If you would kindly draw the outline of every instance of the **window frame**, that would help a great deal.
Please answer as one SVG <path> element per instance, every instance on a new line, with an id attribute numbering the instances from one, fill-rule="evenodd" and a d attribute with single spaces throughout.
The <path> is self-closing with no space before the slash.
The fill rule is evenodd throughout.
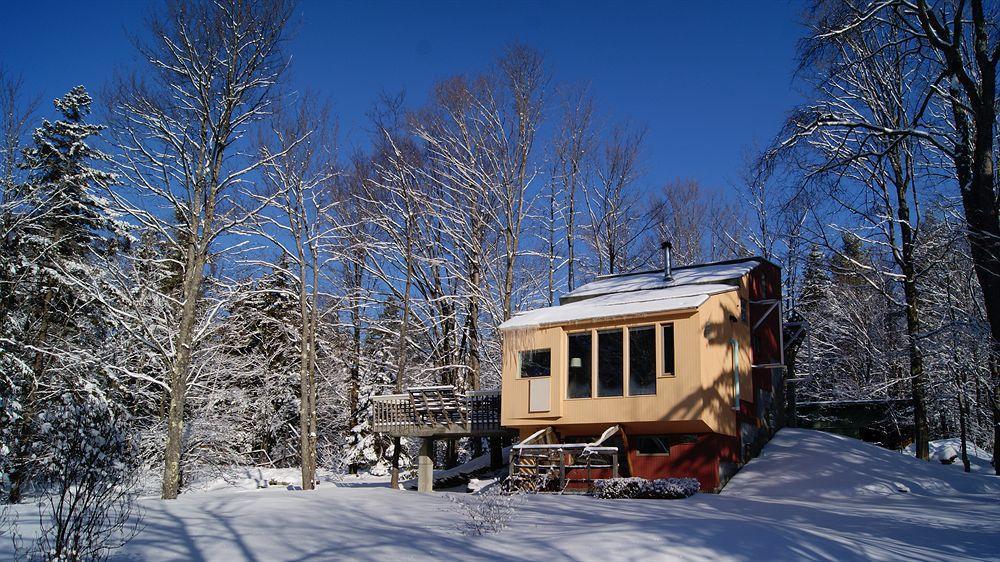
<path id="1" fill-rule="evenodd" d="M 571 330 L 564 332 L 566 339 L 565 379 L 563 396 L 565 400 L 591 400 L 596 398 L 595 386 L 596 368 L 595 362 L 596 356 L 596 348 L 595 344 L 596 336 L 594 328 Z M 570 383 L 570 374 L 571 364 L 569 340 L 572 336 L 586 334 L 590 336 L 590 391 L 588 396 L 572 397 L 569 395 Z"/>
<path id="2" fill-rule="evenodd" d="M 518 351 L 518 364 L 517 373 L 519 379 L 528 380 L 542 378 L 551 378 L 553 369 L 552 352 L 552 347 L 541 348 L 523 349 Z M 526 376 L 523 373 L 523 355 L 527 353 L 544 352 L 548 352 L 549 356 L 548 374 L 544 375 Z"/>
<path id="3" fill-rule="evenodd" d="M 660 375 L 660 370 L 657 365 L 660 355 L 657 333 L 659 329 L 659 323 L 643 323 L 641 324 L 627 325 L 623 326 L 625 336 L 624 347 L 624 364 L 623 389 L 625 397 L 635 397 L 656 396 L 658 391 L 656 381 Z M 653 332 L 653 393 L 635 394 L 631 394 L 632 366 L 632 345 L 631 340 L 633 329 L 651 329 Z"/>
<path id="4" fill-rule="evenodd" d="M 593 388 L 592 397 L 597 398 L 623 398 L 629 396 L 626 394 L 628 382 L 628 325 L 622 325 L 607 328 L 595 329 L 592 341 L 594 355 L 592 375 L 594 381 Z M 612 334 L 617 331 L 621 340 L 621 394 L 603 395 L 600 394 L 600 337 L 601 333 Z"/>
<path id="5" fill-rule="evenodd" d="M 735 411 L 740 411 L 741 407 L 740 368 L 740 349 L 739 340 L 735 337 L 730 339 L 731 357 L 731 362 L 733 370 L 733 401 L 730 407 Z"/>
<path id="6" fill-rule="evenodd" d="M 677 320 L 653 321 L 621 324 L 608 326 L 594 326 L 586 328 L 563 329 L 565 351 L 561 358 L 566 365 L 559 370 L 564 380 L 561 394 L 564 400 L 588 400 L 654 397 L 660 394 L 658 382 L 652 394 L 631 394 L 628 389 L 631 382 L 631 348 L 630 335 L 632 329 L 649 328 L 654 329 L 654 368 L 656 381 L 662 378 L 677 378 Z M 622 395 L 598 396 L 599 380 L 599 333 L 620 330 L 623 338 L 622 361 Z M 586 334 L 590 336 L 590 396 L 574 397 L 569 396 L 571 363 L 569 343 L 571 337 Z M 665 352 L 663 331 L 669 325 L 672 330 L 672 346 L 674 362 L 674 372 L 664 372 L 664 356 Z"/>
<path id="7" fill-rule="evenodd" d="M 656 368 L 657 372 L 657 378 L 672 378 L 676 377 L 677 371 L 677 346 L 676 348 L 677 335 L 676 322 L 660 322 L 656 324 L 657 330 L 656 338 L 658 351 Z M 663 333 L 664 329 L 669 326 L 672 334 L 671 341 L 672 355 L 673 359 L 672 363 L 673 369 L 671 372 L 666 372 L 664 363 L 666 356 L 666 344 Z"/>

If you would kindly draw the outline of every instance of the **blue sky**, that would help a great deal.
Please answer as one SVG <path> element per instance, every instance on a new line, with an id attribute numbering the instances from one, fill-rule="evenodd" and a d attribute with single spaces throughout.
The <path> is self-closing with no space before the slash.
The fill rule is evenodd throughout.
<path id="1" fill-rule="evenodd" d="M 341 122 L 342 138 L 348 146 L 365 142 L 365 114 L 380 91 L 406 90 L 409 101 L 419 104 L 434 81 L 458 73 L 472 73 L 484 68 L 508 42 L 522 41 L 543 51 L 556 81 L 590 83 L 600 113 L 608 119 L 625 119 L 648 126 L 644 183 L 652 188 L 676 177 L 692 177 L 708 187 L 725 188 L 738 177 L 741 155 L 750 144 L 766 142 L 774 135 L 786 113 L 798 100 L 792 81 L 796 42 L 804 31 L 797 23 L 802 7 L 796 2 L 637 2 L 628 4 L 587 2 L 375 2 L 304 0 L 300 5 L 289 50 L 293 58 L 293 83 L 329 97 Z M 23 75 L 30 89 L 51 100 L 79 83 L 98 93 L 115 71 L 132 65 L 135 56 L 127 34 L 141 34 L 148 5 L 140 2 L 35 2 L 17 2 L 7 6 L 0 41 L 0 64 Z"/>

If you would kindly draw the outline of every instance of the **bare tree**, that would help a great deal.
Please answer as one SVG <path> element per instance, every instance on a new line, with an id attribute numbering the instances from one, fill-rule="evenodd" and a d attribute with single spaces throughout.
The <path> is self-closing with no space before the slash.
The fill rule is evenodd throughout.
<path id="1" fill-rule="evenodd" d="M 503 272 L 501 289 L 502 307 L 502 320 L 510 319 L 512 308 L 515 276 L 523 226 L 528 206 L 528 187 L 538 172 L 532 160 L 535 137 L 540 122 L 548 78 L 541 53 L 525 45 L 513 44 L 507 48 L 498 62 L 500 83 L 504 88 L 495 90 L 491 96 L 482 100 L 483 117 L 492 131 L 493 141 L 497 151 L 497 194 L 501 207 L 499 217 L 502 240 Z M 507 108 L 500 104 L 507 100 Z"/>
<path id="2" fill-rule="evenodd" d="M 644 233 L 648 217 L 643 208 L 638 192 L 642 145 L 646 132 L 645 128 L 634 128 L 624 124 L 613 128 L 595 164 L 594 183 L 584 187 L 589 221 L 586 228 L 589 243 L 596 259 L 595 274 L 615 274 L 629 270 L 636 261 L 636 243 Z"/>
<path id="3" fill-rule="evenodd" d="M 921 74 L 924 66 L 895 27 L 883 27 L 865 31 L 855 30 L 830 36 L 829 50 L 838 56 L 833 65 L 820 64 L 817 80 L 818 101 L 794 114 L 788 126 L 786 147 L 798 142 L 808 145 L 817 159 L 802 158 L 797 163 L 806 169 L 806 179 L 820 185 L 836 209 L 828 224 L 842 232 L 846 229 L 876 250 L 867 264 L 841 253 L 871 286 L 905 310 L 911 392 L 914 409 L 914 427 L 918 458 L 928 459 L 927 376 L 924 367 L 924 353 L 920 347 L 921 317 L 918 284 L 933 262 L 919 261 L 917 248 L 921 227 L 921 175 L 926 167 L 917 137 L 873 134 L 861 122 L 882 130 L 898 130 L 906 127 L 923 108 L 922 83 L 910 77 Z M 858 222 L 854 225 L 839 225 L 835 215 L 846 213 Z M 898 300 L 891 290 L 897 281 L 902 287 L 903 297 Z M 891 266 L 887 269 L 883 256 Z"/>
<path id="4" fill-rule="evenodd" d="M 644 254 L 659 259 L 660 242 L 667 239 L 673 244 L 672 255 L 678 265 L 693 264 L 720 258 L 732 252 L 728 234 L 737 231 L 739 211 L 734 205 L 723 202 L 716 192 L 703 188 L 696 180 L 679 178 L 665 184 L 650 202 L 650 218 L 653 228 L 653 235 L 646 236 Z"/>
<path id="5" fill-rule="evenodd" d="M 840 36 L 861 33 L 875 33 L 878 29 L 891 28 L 898 43 L 919 56 L 927 65 L 927 71 L 907 76 L 916 80 L 928 78 L 916 94 L 923 100 L 905 121 L 893 126 L 855 119 L 839 124 L 891 139 L 911 137 L 938 151 L 951 162 L 951 173 L 960 192 L 969 241 L 978 280 L 984 294 L 994 348 L 1000 351 L 1000 204 L 996 195 L 996 129 L 998 105 L 997 68 L 1000 63 L 1000 30 L 997 5 L 979 0 L 945 0 L 929 3 L 925 0 L 896 0 L 855 2 L 834 2 L 823 0 L 815 3 L 811 11 L 817 19 L 814 48 L 807 51 L 807 61 L 826 44 Z M 995 450 L 1000 449 L 1000 352 L 995 350 L 992 385 Z M 865 60 L 855 59 L 854 64 L 864 64 Z M 1000 463 L 995 462 L 996 470 L 1000 475 Z"/>
<path id="6" fill-rule="evenodd" d="M 313 490 L 317 465 L 317 354 L 321 274 L 335 259 L 333 214 L 336 203 L 331 183 L 335 172 L 335 149 L 328 109 L 305 97 L 291 113 L 276 112 L 271 131 L 261 143 L 261 160 L 266 163 L 261 171 L 267 189 L 254 197 L 265 210 L 255 216 L 257 227 L 252 233 L 265 237 L 278 252 L 278 260 L 268 265 L 292 281 L 289 285 L 298 308 L 299 353 L 298 360 L 299 386 L 299 431 L 302 485 L 305 490 Z"/>
<path id="7" fill-rule="evenodd" d="M 561 207 L 565 228 L 567 292 L 575 289 L 577 264 L 577 203 L 580 190 L 585 181 L 584 175 L 587 171 L 586 161 L 593 155 L 595 141 L 592 126 L 594 103 L 585 87 L 571 87 L 562 91 L 561 108 L 561 119 L 557 135 L 552 143 L 553 161 L 550 182 L 559 186 L 565 202 Z"/>
<path id="8" fill-rule="evenodd" d="M 214 2 L 173 2 L 150 22 L 151 43 L 138 45 L 150 79 L 123 81 L 115 97 L 116 137 L 121 152 L 117 168 L 137 197 L 114 194 L 118 204 L 141 226 L 166 242 L 180 277 L 176 298 L 178 329 L 169 347 L 156 347 L 169 374 L 169 407 L 162 495 L 165 500 L 175 498 L 179 490 L 184 418 L 193 349 L 205 329 L 196 325 L 203 307 L 203 283 L 209 262 L 216 258 L 218 240 L 257 212 L 241 206 L 239 194 L 249 175 L 268 162 L 239 149 L 248 129 L 268 114 L 273 88 L 285 65 L 280 50 L 292 5 L 282 0 L 247 3 L 236 0 Z M 138 207 L 136 201 L 145 201 L 148 206 Z"/>

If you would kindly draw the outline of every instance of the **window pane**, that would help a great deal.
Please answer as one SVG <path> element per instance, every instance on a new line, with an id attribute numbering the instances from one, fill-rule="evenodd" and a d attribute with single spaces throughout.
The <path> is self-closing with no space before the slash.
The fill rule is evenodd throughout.
<path id="1" fill-rule="evenodd" d="M 656 393 L 655 352 L 655 332 L 652 326 L 645 327 L 629 328 L 629 395 L 650 395 Z"/>
<path id="2" fill-rule="evenodd" d="M 568 398 L 591 398 L 591 381 L 592 345 L 590 332 L 570 334 L 568 338 L 569 371 L 568 378 Z"/>
<path id="3" fill-rule="evenodd" d="M 524 378 L 529 377 L 535 377 L 550 376 L 551 370 L 551 356 L 549 348 L 537 350 L 520 351 L 520 376 Z"/>
<path id="4" fill-rule="evenodd" d="M 603 331 L 598 332 L 598 397 L 623 396 L 623 347 L 624 339 L 622 329 Z"/>
<path id="5" fill-rule="evenodd" d="M 674 358 L 675 354 L 674 349 L 674 329 L 672 324 L 667 324 L 662 327 L 663 350 L 663 374 L 674 374 Z"/>
<path id="6" fill-rule="evenodd" d="M 639 455 L 670 455 L 670 444 L 668 436 L 636 436 L 636 447 Z"/>

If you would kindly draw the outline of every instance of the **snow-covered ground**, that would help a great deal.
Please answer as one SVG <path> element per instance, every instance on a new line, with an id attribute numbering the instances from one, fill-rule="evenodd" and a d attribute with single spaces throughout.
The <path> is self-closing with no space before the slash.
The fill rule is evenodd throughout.
<path id="1" fill-rule="evenodd" d="M 424 494 L 386 489 L 382 483 L 356 479 L 324 483 L 314 492 L 291 491 L 281 487 L 262 489 L 233 488 L 186 494 L 176 501 L 142 500 L 145 530 L 115 557 L 124 560 L 379 560 L 616 560 L 1000 560 L 1000 478 L 983 474 L 966 474 L 937 462 L 929 463 L 854 440 L 815 431 L 785 429 L 729 483 L 722 495 L 700 494 L 686 500 L 602 500 L 578 496 L 528 496 L 511 526 L 499 535 L 466 538 L 455 529 L 459 516 L 447 493 Z M 34 510 L 26 510 L 20 520 L 26 529 L 34 524 Z M 9 557 L 6 541 L 0 541 L 0 560 Z"/>
<path id="2" fill-rule="evenodd" d="M 957 457 L 951 464 L 945 465 L 964 472 L 964 466 L 961 460 L 961 440 L 957 438 L 950 438 L 930 442 L 930 456 L 933 461 L 940 463 L 942 459 Z M 970 471 L 988 474 L 996 474 L 991 462 L 992 457 L 988 452 L 971 443 L 967 443 L 967 451 L 970 462 Z M 915 447 L 911 445 L 904 450 L 908 455 L 915 456 Z"/>

